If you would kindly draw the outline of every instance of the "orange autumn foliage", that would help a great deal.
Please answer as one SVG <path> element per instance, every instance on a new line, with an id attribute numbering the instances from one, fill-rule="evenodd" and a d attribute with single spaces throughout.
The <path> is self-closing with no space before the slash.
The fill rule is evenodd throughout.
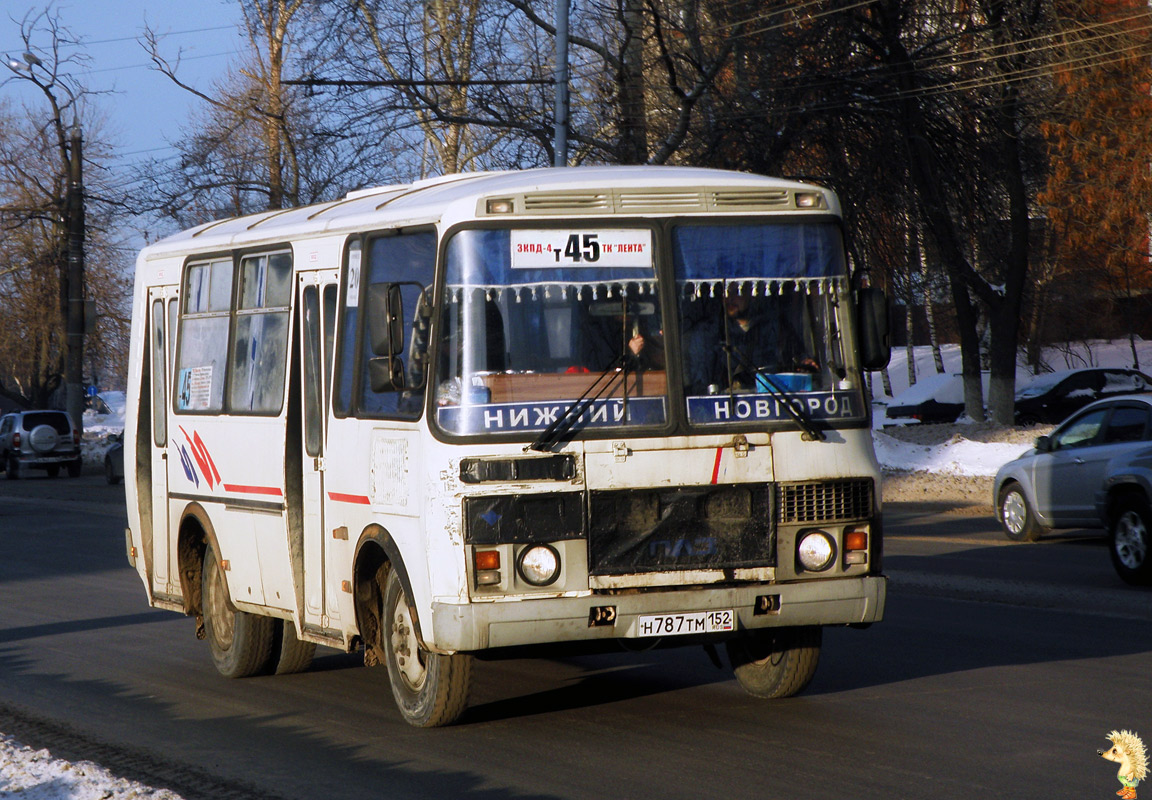
<path id="1" fill-rule="evenodd" d="M 1136 0 L 1071 0 L 1060 4 L 1062 35 L 1054 59 L 1054 81 L 1059 99 L 1054 117 L 1039 126 L 1048 144 L 1050 164 L 1047 183 L 1037 198 L 1051 225 L 1063 270 L 1074 272 L 1076 283 L 1086 291 L 1125 297 L 1152 291 L 1152 271 L 1149 264 L 1149 212 L 1152 208 L 1152 73 L 1148 32 L 1152 21 L 1147 4 Z"/>

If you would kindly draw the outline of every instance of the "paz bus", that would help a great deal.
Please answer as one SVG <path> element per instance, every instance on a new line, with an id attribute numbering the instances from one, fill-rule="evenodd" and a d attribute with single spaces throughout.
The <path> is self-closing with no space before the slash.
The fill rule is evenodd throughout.
<path id="1" fill-rule="evenodd" d="M 363 654 L 367 666 L 384 665 L 400 715 L 416 727 L 450 724 L 465 710 L 474 661 L 563 645 L 570 650 L 690 645 L 725 648 L 739 684 L 756 697 L 784 697 L 802 690 L 815 672 L 824 625 L 864 627 L 882 618 L 885 603 L 878 466 L 873 449 L 865 372 L 888 361 L 885 297 L 848 270 L 838 198 L 821 186 L 724 171 L 675 167 L 591 167 L 466 174 L 353 192 L 340 200 L 207 223 L 145 247 L 136 264 L 126 431 L 127 552 L 153 606 L 192 615 L 220 673 L 233 678 L 307 669 L 317 644 Z"/>

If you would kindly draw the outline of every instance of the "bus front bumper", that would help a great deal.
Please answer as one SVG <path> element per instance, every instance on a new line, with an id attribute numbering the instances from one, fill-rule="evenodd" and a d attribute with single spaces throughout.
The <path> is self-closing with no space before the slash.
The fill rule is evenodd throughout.
<path id="1" fill-rule="evenodd" d="M 465 604 L 433 603 L 434 649 L 447 652 L 484 650 L 488 648 L 616 638 L 639 638 L 639 616 L 655 614 L 675 614 L 732 609 L 737 617 L 737 630 L 776 627 L 859 624 L 882 620 L 888 579 L 882 575 L 861 577 L 690 590 L 584 595 L 578 597 L 526 598 Z M 603 620 L 608 607 L 612 624 L 592 624 L 595 619 Z"/>

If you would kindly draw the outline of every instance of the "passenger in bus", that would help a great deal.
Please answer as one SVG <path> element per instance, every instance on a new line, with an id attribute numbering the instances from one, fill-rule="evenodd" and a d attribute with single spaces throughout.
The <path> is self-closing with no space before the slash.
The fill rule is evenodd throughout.
<path id="1" fill-rule="evenodd" d="M 627 337 L 625 344 L 628 369 L 653 370 L 665 369 L 665 357 L 662 331 L 651 331 L 645 315 L 630 313 L 625 315 L 619 313 L 603 317 L 591 317 L 585 326 L 581 362 L 581 367 L 596 372 L 602 371 L 618 360 L 622 351 L 621 342 Z"/>
<path id="2" fill-rule="evenodd" d="M 788 312 L 788 303 L 778 297 L 753 298 L 749 294 L 730 287 L 723 301 L 723 319 L 707 318 L 686 334 L 686 382 L 688 395 L 701 395 L 727 391 L 756 391 L 756 373 L 819 372 L 819 366 L 812 353 L 807 352 Z"/>

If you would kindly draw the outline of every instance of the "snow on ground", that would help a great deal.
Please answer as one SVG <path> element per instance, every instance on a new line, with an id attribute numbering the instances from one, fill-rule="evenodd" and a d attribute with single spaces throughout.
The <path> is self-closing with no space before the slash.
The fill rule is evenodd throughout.
<path id="1" fill-rule="evenodd" d="M 955 434 L 942 444 L 924 445 L 902 441 L 880 431 L 875 431 L 875 444 L 877 457 L 881 465 L 887 470 L 911 472 L 922 471 L 932 473 L 966 476 L 993 476 L 1002 465 L 1032 448 L 1032 443 L 971 442 L 960 433 Z"/>
<path id="2" fill-rule="evenodd" d="M 876 452 L 885 474 L 883 493 L 885 501 L 934 501 L 991 513 L 992 479 L 999 467 L 1030 449 L 1036 437 L 1051 432 L 1052 426 L 1029 428 L 999 428 L 988 423 L 976 423 L 965 417 L 953 425 L 926 425 L 886 419 L 886 408 L 894 397 L 885 393 L 880 373 L 872 373 L 872 383 Z M 1045 349 L 1041 360 L 1055 371 L 1091 366 L 1114 367 L 1134 367 L 1129 340 L 1099 340 Z M 907 349 L 894 347 L 888 370 L 893 395 L 927 393 L 921 384 L 939 381 L 930 347 L 915 347 L 913 355 L 918 382 L 909 390 Z M 944 345 L 940 349 L 946 372 L 953 375 L 961 372 L 959 345 Z M 1152 341 L 1137 340 L 1138 368 L 1152 375 Z M 1033 376 L 1025 364 L 1017 368 L 1017 388 L 1023 387 Z"/>
<path id="3" fill-rule="evenodd" d="M 0 798 L 17 800 L 181 800 L 180 796 L 167 790 L 150 788 L 141 784 L 115 777 L 99 766 L 87 761 L 72 763 L 53 758 L 48 750 L 34 750 L 21 744 L 7 735 L 0 734 Z"/>
<path id="4" fill-rule="evenodd" d="M 121 435 L 124 427 L 124 417 L 123 412 L 104 414 L 96 414 L 90 409 L 84 412 L 83 421 L 83 436 L 81 444 L 82 460 L 86 466 L 96 466 L 103 469 L 105 453 L 111 443 L 108 437 Z M 0 794 L 0 800 L 4 800 L 4 795 Z"/>

